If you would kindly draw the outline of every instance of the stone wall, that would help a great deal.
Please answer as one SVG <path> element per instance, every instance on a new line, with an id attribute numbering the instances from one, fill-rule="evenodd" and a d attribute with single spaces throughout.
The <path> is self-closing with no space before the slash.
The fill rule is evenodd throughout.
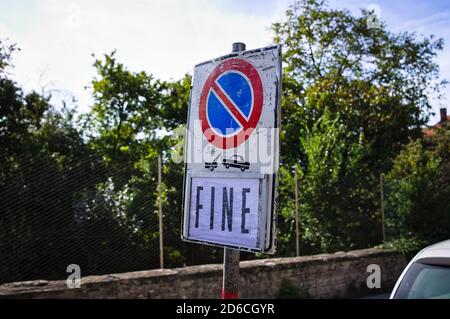
<path id="1" fill-rule="evenodd" d="M 398 253 L 388 250 L 367 249 L 354 251 L 290 258 L 278 258 L 240 262 L 240 298 L 265 298 L 288 297 L 317 298 L 343 298 L 356 297 L 390 290 L 406 264 L 405 258 Z M 144 271 L 96 276 L 82 277 L 80 289 L 67 289 L 65 281 L 47 281 L 43 280 L 12 283 L 0 285 L 0 298 L 220 298 L 222 281 L 222 265 L 212 264 L 172 269 Z M 366 283 L 369 274 L 366 270 L 369 264 L 378 264 L 381 268 L 381 289 L 368 289 Z"/>

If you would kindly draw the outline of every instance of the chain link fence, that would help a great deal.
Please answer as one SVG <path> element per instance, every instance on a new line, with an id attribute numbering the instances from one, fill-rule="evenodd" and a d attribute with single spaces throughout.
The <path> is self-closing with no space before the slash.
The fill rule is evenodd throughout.
<path id="1" fill-rule="evenodd" d="M 126 162 L 122 165 L 100 165 L 92 158 L 53 159 L 38 156 L 16 158 L 17 171 L 3 171 L 0 187 L 1 200 L 0 215 L 0 283 L 40 279 L 55 280 L 68 278 L 67 267 L 71 264 L 79 265 L 83 276 L 144 270 L 160 268 L 159 204 L 158 155 L 148 160 L 145 168 L 134 169 Z M 175 164 L 163 157 L 161 185 L 164 268 L 169 268 L 211 263 L 222 263 L 224 249 L 184 242 L 180 239 L 182 210 L 183 164 Z M 241 260 L 255 258 L 254 254 L 242 253 Z"/>

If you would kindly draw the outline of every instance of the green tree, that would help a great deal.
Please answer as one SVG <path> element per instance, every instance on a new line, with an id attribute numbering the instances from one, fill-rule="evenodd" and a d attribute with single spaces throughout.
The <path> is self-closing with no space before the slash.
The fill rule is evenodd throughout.
<path id="1" fill-rule="evenodd" d="M 162 91 L 166 89 L 166 85 L 145 72 L 132 72 L 116 59 L 115 52 L 95 60 L 94 65 L 97 75 L 92 81 L 92 88 L 94 103 L 89 113 L 81 116 L 80 125 L 85 128 L 85 137 L 88 142 L 88 147 L 101 159 L 101 164 L 105 169 L 100 181 L 95 187 L 97 191 L 85 195 L 84 202 L 93 216 L 105 218 L 117 229 L 116 233 L 124 232 L 126 237 L 121 252 L 124 259 L 135 258 L 135 265 L 158 265 L 157 225 L 157 156 L 162 153 L 157 129 L 161 128 L 161 110 L 164 97 Z M 113 244 L 111 252 L 115 252 L 117 261 L 117 249 Z"/>
<path id="2" fill-rule="evenodd" d="M 153 267 L 159 266 L 158 255 L 159 248 L 158 243 L 159 232 L 158 225 L 157 157 L 161 156 L 163 160 L 163 194 L 165 266 L 172 266 L 204 262 L 208 261 L 187 253 L 188 246 L 181 242 L 180 237 L 183 178 L 184 165 L 178 161 L 172 161 L 171 152 L 180 144 L 180 140 L 172 138 L 173 132 L 180 132 L 180 125 L 185 124 L 191 86 L 191 78 L 188 74 L 178 81 L 167 82 L 154 80 L 153 76 L 143 72 L 131 72 L 122 63 L 118 62 L 114 52 L 95 61 L 94 66 L 98 74 L 91 83 L 95 102 L 89 113 L 83 116 L 82 125 L 86 128 L 89 147 L 102 159 L 107 172 L 102 183 L 97 184 L 96 197 L 85 199 L 99 209 L 95 214 L 106 214 L 101 212 L 113 212 L 113 219 L 130 234 L 129 242 L 139 248 L 141 261 L 135 264 Z M 100 201 L 103 207 L 97 206 Z"/>
<path id="3" fill-rule="evenodd" d="M 120 163 L 121 158 L 125 160 L 138 158 L 146 151 L 145 142 L 156 138 L 157 128 L 161 128 L 160 115 L 163 96 L 162 91 L 165 87 L 161 82 L 144 72 L 134 73 L 126 69 L 124 65 L 118 62 L 115 57 L 115 51 L 108 55 L 104 55 L 104 59 L 95 59 L 94 66 L 98 76 L 92 80 L 92 90 L 95 103 L 92 108 L 85 123 L 88 127 L 90 134 L 89 138 L 94 148 L 98 149 L 105 157 L 105 160 Z"/>
<path id="4" fill-rule="evenodd" d="M 431 37 L 418 39 L 415 34 L 406 32 L 398 34 L 391 33 L 383 22 L 378 29 L 368 29 L 367 24 L 367 12 L 363 11 L 361 16 L 355 17 L 349 11 L 329 8 L 325 1 L 302 0 L 294 3 L 287 12 L 285 20 L 273 24 L 276 42 L 282 44 L 284 61 L 281 142 L 281 163 L 287 172 L 294 164 L 302 168 L 303 174 L 300 183 L 302 208 L 308 216 L 304 216 L 304 234 L 315 233 L 313 221 L 335 224 L 318 231 L 314 246 L 327 250 L 372 246 L 378 242 L 382 236 L 376 236 L 374 228 L 379 222 L 379 212 L 377 180 L 381 172 L 387 172 L 392 166 L 392 161 L 409 140 L 421 136 L 421 127 L 427 120 L 430 108 L 430 94 L 437 92 L 444 83 L 438 81 L 438 66 L 435 60 L 437 52 L 443 48 L 443 40 Z M 281 194 L 280 202 L 282 206 L 291 207 L 292 197 Z M 323 126 L 324 117 L 329 122 L 339 126 Z M 351 159 L 356 146 L 359 156 Z M 331 162 L 322 163 L 322 155 Z M 320 197 L 309 196 L 323 193 Z M 326 141 L 320 146 L 319 140 Z"/>
<path id="5" fill-rule="evenodd" d="M 386 177 L 387 198 L 386 203 L 386 219 L 388 235 L 390 240 L 397 240 L 402 239 L 430 244 L 449 238 L 450 232 L 450 128 L 440 128 L 433 136 L 411 141 L 407 146 L 398 156 L 395 161 L 392 169 Z"/>
<path id="6" fill-rule="evenodd" d="M 2 151 L 0 155 L 0 196 L 2 203 L 0 210 L 0 250 L 2 254 L 0 261 L 0 282 L 41 278 L 59 278 L 65 275 L 65 269 L 81 250 L 77 236 L 73 208 L 77 201 L 77 194 L 86 188 L 86 182 L 92 179 L 92 155 L 85 146 L 82 137 L 73 125 L 74 111 L 66 108 L 59 110 L 49 103 L 51 97 L 33 92 L 25 94 L 17 83 L 13 81 L 3 69 L 0 73 L 0 142 Z M 11 51 L 6 56 L 0 51 L 0 60 L 3 66 L 10 65 Z"/>

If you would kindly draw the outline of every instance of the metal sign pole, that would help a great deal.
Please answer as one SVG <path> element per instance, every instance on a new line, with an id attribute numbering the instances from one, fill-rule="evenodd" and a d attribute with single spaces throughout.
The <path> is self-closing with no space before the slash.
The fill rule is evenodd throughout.
<path id="1" fill-rule="evenodd" d="M 224 248 L 224 261 L 223 280 L 222 299 L 237 299 L 238 297 L 239 268 L 240 254 L 239 250 L 236 250 L 228 248 Z"/>
<path id="2" fill-rule="evenodd" d="M 224 248 L 224 261 L 223 280 L 222 299 L 237 299 L 238 297 L 239 269 L 240 251 L 228 248 Z M 245 51 L 246 47 L 244 43 L 237 42 L 232 44 L 232 52 L 236 52 Z"/>

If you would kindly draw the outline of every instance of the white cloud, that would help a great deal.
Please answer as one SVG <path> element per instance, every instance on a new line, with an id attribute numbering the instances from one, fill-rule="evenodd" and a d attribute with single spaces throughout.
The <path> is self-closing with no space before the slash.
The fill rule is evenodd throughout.
<path id="1" fill-rule="evenodd" d="M 22 50 L 14 56 L 15 67 L 13 71 L 16 80 L 28 90 L 40 88 L 66 90 L 60 94 L 64 99 L 71 93 L 78 98 L 81 111 L 86 111 L 91 103 L 89 92 L 84 89 L 94 75 L 92 52 L 98 56 L 116 49 L 119 60 L 133 71 L 144 70 L 162 79 L 177 79 L 190 72 L 195 64 L 228 53 L 231 49 L 231 43 L 238 41 L 245 42 L 248 48 L 256 48 L 271 44 L 272 34 L 268 29 L 273 22 L 282 18 L 290 0 L 276 0 L 276 5 L 267 6 L 266 12 L 261 13 L 261 9 L 251 12 L 247 9 L 224 9 L 223 0 L 210 1 L 204 0 L 136 0 L 131 1 L 107 0 L 35 0 L 35 4 L 28 6 L 23 5 L 15 13 L 15 20 L 0 21 L 0 38 L 7 37 L 16 42 Z M 445 31 L 449 25 L 449 11 L 443 11 L 414 20 L 388 21 L 396 31 L 407 30 L 427 34 L 433 33 L 449 39 Z M 438 57 L 442 77 L 450 80 L 450 48 L 448 44 Z M 448 101 L 434 104 L 433 110 L 438 114 L 438 108 Z M 383 5 L 383 13 L 391 16 L 387 7 Z M 445 92 L 448 97 L 450 93 L 450 86 Z M 439 116 L 435 116 L 430 122 L 434 123 Z M 0 10 L 7 4 L 0 4 Z"/>
<path id="2" fill-rule="evenodd" d="M 21 47 L 22 51 L 15 56 L 14 61 L 15 66 L 14 75 L 18 82 L 24 85 L 25 90 L 38 89 L 44 85 L 53 88 L 66 89 L 74 94 L 80 101 L 81 110 L 85 112 L 91 101 L 88 93 L 84 89 L 94 75 L 92 52 L 98 56 L 116 49 L 119 60 L 132 70 L 137 71 L 144 70 L 162 79 L 178 79 L 191 70 L 195 64 L 230 52 L 232 42 L 245 42 L 248 48 L 256 48 L 271 44 L 272 34 L 268 29 L 272 22 L 280 18 L 287 6 L 287 0 L 279 0 L 275 10 L 266 14 L 241 13 L 223 9 L 218 2 L 202 0 L 160 0 L 122 1 L 100 0 L 95 1 L 83 0 L 37 0 L 36 7 L 32 21 L 27 22 L 29 27 L 22 30 L 14 26 L 0 24 L 0 30 L 2 37 L 6 34 Z"/>

